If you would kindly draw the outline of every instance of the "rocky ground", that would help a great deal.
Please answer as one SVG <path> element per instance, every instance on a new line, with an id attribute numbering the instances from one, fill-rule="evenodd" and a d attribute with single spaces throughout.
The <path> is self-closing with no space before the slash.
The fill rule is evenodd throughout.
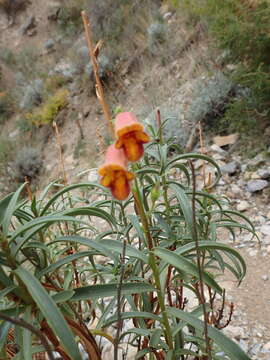
<path id="1" fill-rule="evenodd" d="M 263 359 L 270 360 L 270 315 L 267 310 L 270 302 L 269 281 L 270 227 L 269 183 L 270 173 L 270 152 L 261 153 L 251 160 L 245 160 L 234 153 L 230 153 L 230 145 L 225 145 L 226 151 L 214 144 L 208 151 L 219 164 L 223 173 L 223 177 L 216 188 L 217 194 L 228 196 L 233 207 L 251 220 L 255 227 L 259 240 L 244 231 L 236 236 L 235 240 L 227 233 L 221 234 L 222 241 L 237 249 L 246 261 L 247 267 L 247 275 L 239 287 L 235 280 L 226 276 L 222 284 L 227 289 L 228 299 L 235 304 L 235 309 L 231 323 L 223 331 L 236 341 L 254 360 Z"/>

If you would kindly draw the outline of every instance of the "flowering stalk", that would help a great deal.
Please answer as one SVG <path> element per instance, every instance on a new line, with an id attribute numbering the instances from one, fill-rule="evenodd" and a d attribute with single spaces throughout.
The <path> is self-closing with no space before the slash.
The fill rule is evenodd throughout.
<path id="1" fill-rule="evenodd" d="M 143 227 L 143 230 L 145 234 L 149 251 L 149 265 L 153 271 L 154 281 L 156 286 L 158 301 L 160 306 L 161 312 L 162 317 L 165 330 L 164 333 L 166 342 L 170 350 L 174 350 L 173 343 L 173 339 L 165 304 L 164 297 L 162 291 L 160 280 L 159 271 L 156 261 L 156 258 L 153 252 L 153 239 L 150 231 L 147 217 L 144 210 L 143 204 L 139 195 L 138 187 L 133 190 L 134 199 L 138 212 L 140 216 Z"/>

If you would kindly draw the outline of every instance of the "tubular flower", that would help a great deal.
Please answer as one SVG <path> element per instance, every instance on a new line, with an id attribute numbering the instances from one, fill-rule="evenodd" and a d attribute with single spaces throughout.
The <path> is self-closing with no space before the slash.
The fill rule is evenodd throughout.
<path id="1" fill-rule="evenodd" d="M 99 173 L 101 177 L 101 186 L 109 187 L 114 197 L 119 200 L 123 200 L 127 198 L 130 192 L 130 187 L 129 183 L 134 177 L 133 173 L 129 172 L 126 167 L 127 161 L 123 149 L 117 149 L 114 144 L 108 147 L 105 157 L 105 161 L 104 165 L 99 168 Z"/>
<path id="2" fill-rule="evenodd" d="M 115 147 L 118 149 L 123 148 L 124 152 L 126 156 L 129 161 L 134 162 L 138 161 L 142 156 L 144 152 L 143 144 L 148 143 L 150 140 L 149 136 L 144 132 L 144 128 L 142 124 L 140 124 L 134 114 L 130 112 L 122 112 L 124 113 L 119 113 L 116 117 L 115 127 L 116 141 Z"/>

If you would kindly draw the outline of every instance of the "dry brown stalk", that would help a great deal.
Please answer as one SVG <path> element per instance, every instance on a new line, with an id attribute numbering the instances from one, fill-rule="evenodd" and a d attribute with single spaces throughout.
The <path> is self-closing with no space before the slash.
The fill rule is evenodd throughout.
<path id="1" fill-rule="evenodd" d="M 68 183 L 65 168 L 63 159 L 62 148 L 62 143 L 61 138 L 58 127 L 56 122 L 54 120 L 53 124 L 53 128 L 55 129 L 56 138 L 59 150 L 59 154 L 60 164 L 62 168 L 63 178 L 64 182 L 64 185 L 67 185 Z"/>
<path id="2" fill-rule="evenodd" d="M 90 21 L 85 11 L 82 11 L 81 15 L 83 20 L 86 38 L 90 59 L 92 63 L 96 82 L 96 90 L 98 99 L 101 103 L 105 118 L 108 124 L 108 127 L 112 137 L 114 137 L 114 131 L 113 126 L 112 119 L 109 107 L 106 101 L 102 84 L 99 75 L 99 68 L 97 59 L 102 43 L 100 40 L 95 48 L 93 44 L 92 35 Z"/>

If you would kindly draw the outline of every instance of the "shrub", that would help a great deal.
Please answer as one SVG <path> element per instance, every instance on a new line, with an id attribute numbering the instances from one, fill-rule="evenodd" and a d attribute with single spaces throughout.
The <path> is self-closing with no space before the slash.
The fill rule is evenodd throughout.
<path id="1" fill-rule="evenodd" d="M 20 108 L 24 110 L 29 110 L 34 106 L 39 105 L 42 101 L 42 97 L 43 93 L 44 83 L 42 79 L 36 79 L 32 81 L 27 85 L 24 82 L 24 86 L 21 87 L 21 91 L 23 92 L 23 96 L 20 103 Z"/>
<path id="2" fill-rule="evenodd" d="M 147 30 L 149 48 L 151 52 L 154 52 L 156 47 L 161 44 L 165 42 L 166 38 L 166 25 L 160 22 L 155 22 L 151 24 Z"/>
<path id="3" fill-rule="evenodd" d="M 15 160 L 13 164 L 14 172 L 14 176 L 17 182 L 23 183 L 26 177 L 30 181 L 35 180 L 40 173 L 42 168 L 43 162 L 40 152 L 36 149 L 31 147 L 23 147 L 17 154 Z"/>
<path id="4" fill-rule="evenodd" d="M 86 0 L 64 0 L 64 1 L 60 9 L 58 16 L 57 21 L 60 26 L 61 29 L 68 35 L 74 36 L 75 35 L 82 30 L 83 26 L 81 16 L 81 11 L 85 9 Z"/>
<path id="5" fill-rule="evenodd" d="M 0 191 L 2 194 L 10 191 L 14 190 L 14 185 L 16 188 L 16 185 L 14 181 L 14 173 L 12 168 L 11 165 L 14 155 L 16 152 L 16 146 L 17 146 L 15 142 L 6 136 L 2 135 L 0 137 Z"/>
<path id="6" fill-rule="evenodd" d="M 228 230 L 234 235 L 237 228 L 249 231 L 255 236 L 253 224 L 243 214 L 228 210 L 228 203 L 224 198 L 220 199 L 207 189 L 196 189 L 194 169 L 191 164 L 192 160 L 201 159 L 213 165 L 219 175 L 219 169 L 213 160 L 201 154 L 179 154 L 169 155 L 172 144 L 163 142 L 160 127 L 157 132 L 151 129 L 154 140 L 146 149 L 144 159 L 132 166 L 135 178 L 132 195 L 125 201 L 113 200 L 107 190 L 97 183 L 81 183 L 63 187 L 52 195 L 48 195 L 55 183 L 48 185 L 39 197 L 26 201 L 19 200 L 25 185 L 0 201 L 0 229 L 1 233 L 0 274 L 1 297 L 0 310 L 1 350 L 4 358 L 10 345 L 14 346 L 18 357 L 25 358 L 28 349 L 36 349 L 37 335 L 43 339 L 44 347 L 38 346 L 38 351 L 58 352 L 61 357 L 79 360 L 83 358 L 79 351 L 79 342 L 89 358 L 101 359 L 102 341 L 97 342 L 94 335 L 110 340 L 115 346 L 114 359 L 118 359 L 117 352 L 122 342 L 127 342 L 130 348 L 135 346 L 137 359 L 147 356 L 154 359 L 196 359 L 251 359 L 234 341 L 227 338 L 220 330 L 230 322 L 233 306 L 226 301 L 225 292 L 220 285 L 219 276 L 226 270 L 231 271 L 240 283 L 246 272 L 245 262 L 238 252 L 219 239 L 219 227 Z M 89 331 L 84 323 L 90 319 L 97 325 Z M 23 336 L 10 337 L 10 326 Z M 171 178 L 177 170 L 179 179 Z M 31 331 L 25 329 L 26 323 Z"/>
<path id="7" fill-rule="evenodd" d="M 50 76 L 46 79 L 45 84 L 45 89 L 47 93 L 53 93 L 60 88 L 67 84 L 68 80 L 66 77 L 60 74 L 57 74 Z"/>
<path id="8" fill-rule="evenodd" d="M 262 1 L 251 2 L 247 0 L 242 1 L 234 0 L 208 0 L 204 1 L 190 0 L 177 3 L 183 10 L 183 4 L 190 15 L 195 19 L 204 23 L 212 35 L 217 40 L 214 45 L 226 50 L 225 63 L 231 62 L 235 62 L 239 65 L 232 75 L 234 81 L 251 90 L 251 101 L 247 99 L 232 106 L 232 113 L 238 108 L 240 117 L 243 113 L 245 117 L 239 120 L 244 124 L 247 110 L 249 113 L 249 118 L 253 117 L 253 121 L 247 123 L 246 129 L 255 129 L 251 124 L 265 123 L 265 120 L 269 120 L 270 82 L 269 62 L 270 50 L 269 20 L 270 16 L 270 2 Z M 243 109 L 238 105 L 243 104 Z"/>
<path id="9" fill-rule="evenodd" d="M 43 125 L 52 123 L 56 117 L 60 110 L 66 106 L 68 102 L 67 98 L 68 94 L 68 91 L 64 89 L 59 89 L 52 95 L 47 99 L 47 101 L 37 108 L 31 113 L 27 114 L 26 117 L 33 125 L 37 126 L 41 126 Z"/>
<path id="10" fill-rule="evenodd" d="M 10 94 L 6 92 L 0 92 L 0 125 L 7 121 L 10 116 L 14 113 L 14 103 L 12 98 Z"/>
<path id="11" fill-rule="evenodd" d="M 15 16 L 17 12 L 19 12 L 25 9 L 29 1 L 27 0 L 0 0 L 0 10 L 4 11 L 8 16 L 9 18 Z"/>
<path id="12" fill-rule="evenodd" d="M 0 58 L 3 62 L 4 63 L 9 66 L 14 66 L 16 63 L 16 58 L 14 54 L 10 49 L 5 47 L 1 47 Z"/>

